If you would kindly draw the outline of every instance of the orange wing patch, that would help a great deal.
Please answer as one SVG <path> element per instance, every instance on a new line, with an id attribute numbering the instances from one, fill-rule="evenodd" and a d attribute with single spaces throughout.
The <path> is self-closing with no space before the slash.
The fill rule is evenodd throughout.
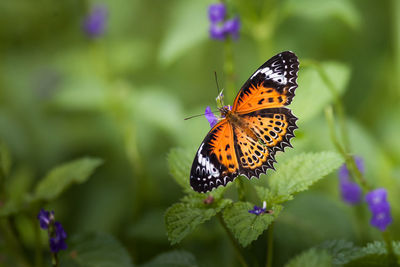
<path id="1" fill-rule="evenodd" d="M 234 148 L 234 140 L 232 127 L 230 123 L 226 123 L 225 127 L 221 127 L 221 128 L 214 132 L 214 138 L 210 139 L 211 152 L 215 154 L 220 164 L 224 165 L 228 169 L 221 175 L 225 175 L 228 173 L 232 173 L 238 171 L 238 164 L 236 154 Z"/>
<path id="2" fill-rule="evenodd" d="M 285 114 L 268 114 L 265 118 L 260 115 L 254 116 L 244 116 L 242 119 L 249 123 L 250 127 L 260 140 L 261 139 L 263 144 L 270 147 L 275 146 L 280 142 L 281 142 L 283 138 L 287 132 L 288 123 L 287 122 L 287 118 Z"/>
<path id="3" fill-rule="evenodd" d="M 233 110 L 239 113 L 250 112 L 257 110 L 267 108 L 271 108 L 282 107 L 287 104 L 287 99 L 288 87 L 284 87 L 280 93 L 277 89 L 270 87 L 265 87 L 260 84 L 258 85 L 251 85 L 250 87 L 238 94 L 234 102 Z"/>
<path id="4" fill-rule="evenodd" d="M 238 148 L 239 160 L 241 167 L 246 169 L 248 168 L 253 170 L 257 168 L 262 166 L 262 165 L 266 160 L 269 154 L 268 148 L 264 146 L 257 140 L 255 140 L 246 133 L 246 131 L 241 128 L 237 127 L 236 126 L 235 131 L 236 139 Z"/>
<path id="5" fill-rule="evenodd" d="M 235 151 L 233 130 L 231 124 L 225 119 L 223 119 L 214 126 L 207 135 L 201 144 L 194 159 L 190 175 L 190 183 L 193 189 L 198 192 L 207 192 L 219 186 L 224 186 L 235 179 L 239 173 L 239 166 Z"/>
<path id="6" fill-rule="evenodd" d="M 268 168 L 274 169 L 273 164 L 275 162 L 275 155 L 276 151 L 283 151 L 286 146 L 291 147 L 290 140 L 294 135 L 293 131 L 297 128 L 296 123 L 297 118 L 293 115 L 289 109 L 285 108 L 273 108 L 256 111 L 246 114 L 240 116 L 242 125 L 252 132 L 253 138 L 247 133 L 245 128 L 235 127 L 234 131 L 237 144 L 237 149 L 240 166 L 239 169 L 240 174 L 244 175 L 250 178 L 254 176 L 259 177 L 259 173 L 265 173 Z"/>

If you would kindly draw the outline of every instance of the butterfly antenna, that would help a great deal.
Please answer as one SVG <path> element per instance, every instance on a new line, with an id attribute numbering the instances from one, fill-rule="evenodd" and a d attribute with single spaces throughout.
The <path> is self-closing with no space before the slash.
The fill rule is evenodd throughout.
<path id="1" fill-rule="evenodd" d="M 218 81 L 217 74 L 215 70 L 214 72 L 215 78 L 217 89 L 217 95 L 221 94 L 220 93 L 220 91 Z"/>
<path id="2" fill-rule="evenodd" d="M 197 114 L 199 115 L 195 115 L 185 118 L 184 119 L 184 120 L 188 120 L 196 117 L 204 116 L 206 114 Z M 220 112 L 218 110 L 216 111 L 212 111 L 210 112 L 215 113 Z"/>

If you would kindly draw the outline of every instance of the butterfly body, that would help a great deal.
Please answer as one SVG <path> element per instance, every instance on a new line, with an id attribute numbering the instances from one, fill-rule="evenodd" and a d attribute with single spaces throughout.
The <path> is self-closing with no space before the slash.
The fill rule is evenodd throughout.
<path id="1" fill-rule="evenodd" d="M 297 85 L 296 81 L 299 62 L 294 53 L 287 51 L 275 56 L 258 68 L 242 87 L 235 99 L 232 110 L 225 107 L 220 108 L 222 118 L 209 132 L 200 146 L 193 162 L 190 177 L 190 182 L 193 189 L 199 192 L 207 192 L 219 186 L 223 186 L 232 181 L 239 175 L 243 175 L 249 178 L 254 177 L 258 178 L 261 173 L 265 173 L 267 169 L 274 169 L 275 155 L 276 151 L 283 151 L 286 146 L 291 147 L 290 140 L 294 135 L 293 131 L 297 128 L 295 123 L 297 119 L 286 106 L 291 103 Z"/>

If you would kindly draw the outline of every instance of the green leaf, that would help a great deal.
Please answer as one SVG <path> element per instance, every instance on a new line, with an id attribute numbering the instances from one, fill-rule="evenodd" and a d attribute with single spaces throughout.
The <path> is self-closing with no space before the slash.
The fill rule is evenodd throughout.
<path id="1" fill-rule="evenodd" d="M 7 197 L 4 199 L 5 203 L 0 206 L 0 216 L 6 216 L 17 213 L 20 210 L 26 206 L 26 200 L 30 198 L 28 198 L 28 192 L 30 189 L 34 180 L 33 173 L 31 169 L 26 167 L 19 167 L 13 171 L 9 178 L 5 182 L 5 188 Z"/>
<path id="2" fill-rule="evenodd" d="M 169 208 L 166 212 L 165 217 L 165 222 L 167 230 L 168 239 L 170 240 L 171 244 L 175 244 L 180 242 L 183 238 L 191 232 L 199 225 L 210 219 L 214 216 L 220 211 L 232 202 L 230 199 L 222 199 L 218 201 L 215 201 L 211 204 L 207 204 L 203 202 L 205 196 L 199 194 L 184 198 L 185 203 L 179 203 L 175 204 Z"/>
<path id="3" fill-rule="evenodd" d="M 191 267 L 198 266 L 195 259 L 194 255 L 186 251 L 180 250 L 174 250 L 176 251 L 172 251 L 164 253 L 163 253 L 157 256 L 149 262 L 140 266 L 145 267 Z"/>
<path id="4" fill-rule="evenodd" d="M 358 250 L 358 248 L 354 246 L 355 245 L 351 242 L 343 240 L 330 240 L 332 241 L 327 241 L 317 247 L 324 250 L 326 250 L 332 257 L 332 262 L 334 265 L 338 265 L 340 266 L 349 261 Z"/>
<path id="5" fill-rule="evenodd" d="M 188 151 L 181 148 L 174 148 L 169 152 L 167 160 L 168 162 L 170 172 L 173 177 L 178 184 L 183 188 L 185 192 L 192 193 L 193 189 L 190 186 L 190 172 L 191 166 L 193 159 L 193 154 Z"/>
<path id="6" fill-rule="evenodd" d="M 359 29 L 361 22 L 361 16 L 357 8 L 351 1 L 347 0 L 327 0 L 323 1 L 315 0 L 304 0 L 300 1 L 294 0 L 285 1 L 284 11 L 286 14 L 286 16 L 295 15 L 301 16 L 312 19 L 316 20 L 320 20 L 325 19 L 331 17 L 341 20 L 345 23 L 350 27 L 354 29 Z"/>
<path id="7" fill-rule="evenodd" d="M 311 119 L 320 113 L 327 104 L 333 101 L 333 95 L 325 80 L 321 76 L 321 71 L 325 74 L 334 87 L 338 94 L 343 94 L 347 86 L 350 76 L 350 69 L 347 65 L 337 62 L 322 62 L 317 65 L 313 62 L 310 62 L 307 67 L 301 68 L 298 81 L 299 88 L 296 92 L 296 96 L 291 108 L 296 116 L 300 118 L 299 122 L 301 123 Z"/>
<path id="8" fill-rule="evenodd" d="M 231 231 L 242 246 L 245 247 L 258 238 L 268 227 L 275 219 L 278 215 L 282 209 L 282 205 L 273 205 L 269 209 L 273 211 L 272 215 L 267 213 L 259 215 L 255 215 L 248 212 L 249 210 L 253 209 L 253 205 L 248 202 L 237 202 L 232 205 L 224 210 L 223 215 L 224 220 L 226 224 Z"/>
<path id="9" fill-rule="evenodd" d="M 396 266 L 392 264 L 388 255 L 387 250 L 385 244 L 382 242 L 374 241 L 376 242 L 366 244 L 366 247 L 361 248 L 357 251 L 353 253 L 347 263 L 342 266 L 349 267 L 356 267 L 360 266 L 367 267 L 392 266 Z"/>
<path id="10" fill-rule="evenodd" d="M 40 181 L 36 187 L 34 195 L 34 199 L 39 200 L 49 200 L 53 199 L 57 197 L 72 184 L 75 183 L 79 184 L 85 182 L 92 174 L 97 167 L 102 164 L 102 159 L 86 157 L 81 159 L 75 160 L 71 162 L 63 164 L 53 169 Z"/>
<path id="11" fill-rule="evenodd" d="M 318 153 L 307 153 L 298 155 L 292 158 L 287 162 L 278 166 L 277 171 L 270 177 L 269 182 L 271 190 L 277 197 L 281 198 L 281 201 L 285 200 L 289 200 L 291 195 L 306 190 L 310 186 L 327 175 L 340 166 L 344 162 L 340 155 L 334 152 L 320 152 Z"/>
<path id="12" fill-rule="evenodd" d="M 183 0 L 175 2 L 177 6 L 170 9 L 174 11 L 171 17 L 172 20 L 169 26 L 164 28 L 167 29 L 166 37 L 161 45 L 159 59 L 163 65 L 169 65 L 179 58 L 183 54 L 197 44 L 207 39 L 208 33 L 208 20 L 206 15 L 207 3 L 203 1 L 186 1 Z"/>
<path id="13" fill-rule="evenodd" d="M 85 234 L 72 237 L 68 242 L 68 253 L 60 253 L 61 257 L 61 266 L 66 267 L 72 266 L 81 267 L 93 266 L 100 267 L 128 267 L 133 266 L 129 255 L 127 251 L 112 235 L 105 233 L 93 233 L 91 234 Z"/>
<path id="14" fill-rule="evenodd" d="M 289 261 L 285 266 L 286 267 L 305 267 L 303 266 L 312 267 L 328 267 L 332 266 L 331 261 L 332 261 L 331 257 L 327 251 L 323 250 L 318 250 L 314 248 L 311 249 L 306 251 L 297 256 Z"/>
<path id="15" fill-rule="evenodd" d="M 11 166 L 11 157 L 8 149 L 6 145 L 2 142 L 0 142 L 0 179 L 2 179 L 6 178 L 9 174 Z"/>

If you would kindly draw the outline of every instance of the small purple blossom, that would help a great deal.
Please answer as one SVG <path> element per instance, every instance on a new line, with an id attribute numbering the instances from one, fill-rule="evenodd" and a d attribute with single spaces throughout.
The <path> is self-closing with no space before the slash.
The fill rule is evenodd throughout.
<path id="1" fill-rule="evenodd" d="M 224 40 L 226 35 L 224 29 L 224 27 L 218 24 L 211 23 L 209 30 L 210 37 L 213 39 L 218 40 Z"/>
<path id="2" fill-rule="evenodd" d="M 50 212 L 43 209 L 41 209 L 37 217 L 39 221 L 40 227 L 45 230 L 48 229 L 51 221 L 54 220 L 54 211 Z"/>
<path id="3" fill-rule="evenodd" d="M 392 224 L 392 219 L 390 209 L 390 205 L 387 199 L 387 192 L 385 188 L 380 188 L 369 192 L 366 194 L 365 199 L 372 214 L 372 217 L 370 221 L 371 225 L 377 228 L 381 231 L 385 231 L 388 225 Z"/>
<path id="4" fill-rule="evenodd" d="M 240 22 L 239 17 L 235 17 L 235 18 L 228 20 L 225 22 L 223 27 L 224 29 L 225 34 L 229 34 L 231 35 L 233 39 L 238 39 L 239 35 L 240 26 L 241 26 Z"/>
<path id="5" fill-rule="evenodd" d="M 226 13 L 226 8 L 224 4 L 222 3 L 217 3 L 215 4 L 211 4 L 208 9 L 208 13 L 209 19 L 212 23 L 215 23 L 223 21 L 225 17 Z"/>
<path id="6" fill-rule="evenodd" d="M 215 123 L 216 125 L 218 121 L 218 119 L 215 114 L 210 110 L 212 109 L 208 106 L 207 105 L 205 112 L 205 116 L 209 123 L 211 128 L 214 127 Z"/>
<path id="7" fill-rule="evenodd" d="M 339 170 L 338 172 L 339 180 L 339 185 L 341 194 L 343 201 L 344 201 L 349 204 L 352 205 L 358 204 L 361 200 L 362 196 L 362 190 L 360 186 L 356 183 L 351 181 L 350 178 L 350 174 L 348 169 L 346 165 L 344 163 Z M 357 167 L 361 173 L 364 173 L 364 163 L 361 157 L 354 157 Z"/>
<path id="8" fill-rule="evenodd" d="M 61 224 L 57 221 L 55 221 L 54 215 L 54 211 L 50 212 L 43 209 L 41 209 L 37 217 L 39 221 L 40 227 L 48 231 L 49 241 L 49 246 L 52 253 L 56 253 L 67 248 L 67 244 L 65 242 L 67 235 Z"/>
<path id="9" fill-rule="evenodd" d="M 216 4 L 211 4 L 208 10 L 208 14 L 210 22 L 211 23 L 209 29 L 210 38 L 217 40 L 225 40 L 229 36 L 236 40 L 239 36 L 240 25 L 241 27 L 239 16 L 232 19 L 225 20 L 226 12 L 226 6 L 222 3 L 218 3 Z"/>
<path id="10" fill-rule="evenodd" d="M 83 26 L 84 30 L 89 37 L 94 38 L 100 36 L 104 33 L 106 25 L 107 15 L 107 8 L 104 6 L 94 6 L 91 10 L 87 17 L 85 19 Z"/>
<path id="11" fill-rule="evenodd" d="M 338 172 L 339 178 L 348 179 L 350 178 L 350 174 L 348 169 L 346 165 L 344 163 L 340 168 Z M 357 167 L 360 172 L 363 173 L 365 172 L 365 168 L 363 159 L 361 157 L 355 156 L 354 159 Z"/>
<path id="12" fill-rule="evenodd" d="M 263 202 L 263 207 L 259 207 L 255 205 L 253 209 L 248 211 L 248 212 L 252 214 L 259 215 L 264 214 L 266 211 L 266 201 Z"/>
<path id="13" fill-rule="evenodd" d="M 60 251 L 61 250 L 65 250 L 67 249 L 67 245 L 65 242 L 66 237 L 67 239 L 67 235 L 61 224 L 62 223 L 60 223 L 56 221 L 54 224 L 54 236 L 52 237 L 50 237 L 49 242 L 50 248 L 53 253 L 56 253 Z"/>

